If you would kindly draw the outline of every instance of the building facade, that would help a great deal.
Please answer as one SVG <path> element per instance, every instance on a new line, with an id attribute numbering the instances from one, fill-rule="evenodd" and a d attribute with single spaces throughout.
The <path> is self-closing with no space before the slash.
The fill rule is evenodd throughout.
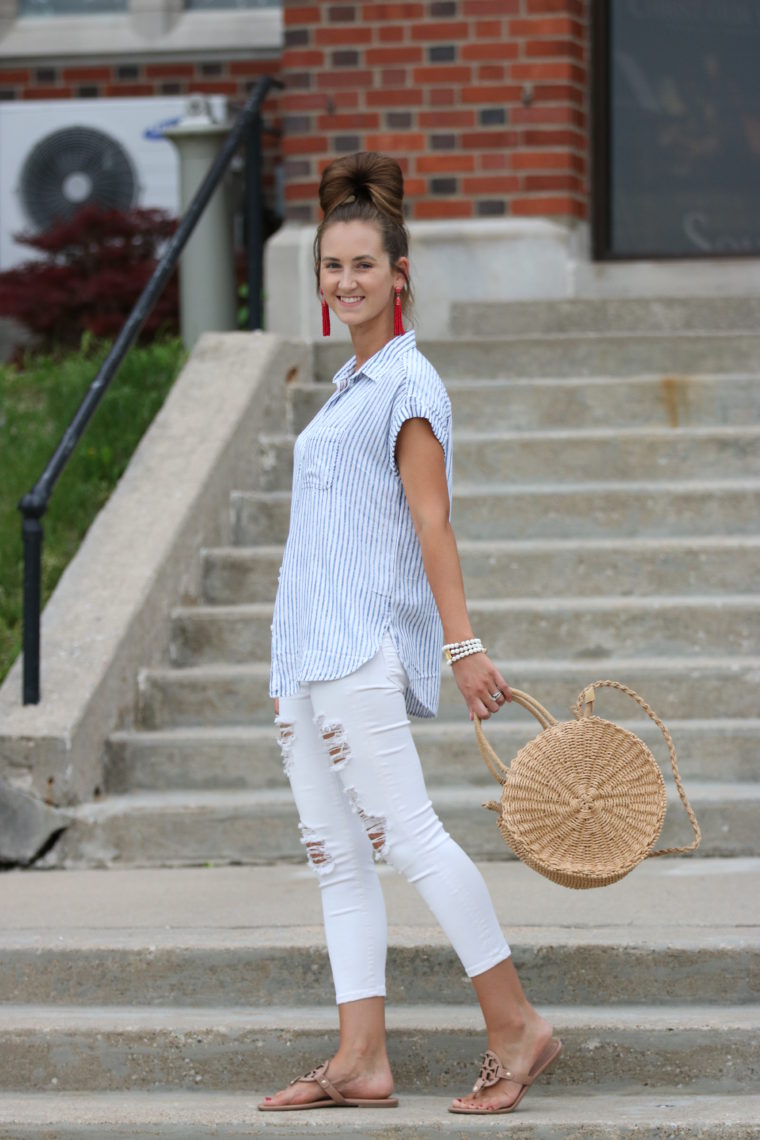
<path id="1" fill-rule="evenodd" d="M 234 106 L 263 72 L 280 76 L 286 87 L 267 102 L 266 187 L 272 208 L 286 223 L 270 243 L 268 274 L 273 308 L 305 273 L 309 284 L 296 308 L 284 303 L 289 331 L 308 336 L 317 329 L 311 309 L 310 233 L 318 214 L 317 189 L 322 170 L 336 156 L 360 149 L 379 149 L 397 157 L 405 173 L 408 215 L 422 267 L 436 277 L 436 264 L 472 298 L 558 296 L 598 292 L 707 292 L 728 280 L 729 291 L 757 291 L 760 244 L 760 88 L 755 79 L 760 40 L 760 6 L 752 0 L 435 0 L 411 3 L 184 0 L 0 0 L 0 114 L 11 103 L 167 98 L 198 92 L 226 97 Z M 687 263 L 696 257 L 702 268 L 697 276 Z M 434 304 L 448 304 L 445 289 Z"/>

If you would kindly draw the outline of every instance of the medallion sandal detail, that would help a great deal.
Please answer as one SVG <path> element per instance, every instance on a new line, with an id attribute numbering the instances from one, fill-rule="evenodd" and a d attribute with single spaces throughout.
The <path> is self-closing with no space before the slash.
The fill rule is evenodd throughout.
<path id="1" fill-rule="evenodd" d="M 257 1105 L 260 1111 L 293 1111 L 315 1109 L 326 1107 L 385 1108 L 394 1108 L 398 1106 L 398 1099 L 390 1096 L 376 1099 L 350 1098 L 344 1097 L 327 1078 L 328 1060 L 308 1073 L 291 1081 L 290 1086 L 302 1082 L 313 1082 L 318 1084 L 327 1096 L 310 1102 L 291 1104 L 269 1104 L 266 1100 Z"/>
<path id="2" fill-rule="evenodd" d="M 514 1111 L 529 1088 L 540 1075 L 556 1060 L 562 1049 L 562 1044 L 557 1038 L 552 1038 L 543 1049 L 527 1074 L 505 1069 L 501 1064 L 496 1054 L 490 1050 L 485 1053 L 479 1076 L 473 1088 L 473 1093 L 478 1093 L 481 1089 L 493 1086 L 501 1079 L 509 1080 L 522 1086 L 514 1100 L 508 1105 L 501 1108 L 475 1104 L 466 1105 L 455 1102 L 449 1108 L 449 1112 L 464 1114 L 504 1114 Z"/>

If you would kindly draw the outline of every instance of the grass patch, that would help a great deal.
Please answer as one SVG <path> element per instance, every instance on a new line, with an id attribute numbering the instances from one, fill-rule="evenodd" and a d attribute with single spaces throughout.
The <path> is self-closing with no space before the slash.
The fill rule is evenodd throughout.
<path id="1" fill-rule="evenodd" d="M 6 674 L 21 648 L 22 576 L 21 518 L 16 504 L 39 477 L 111 345 L 84 339 L 80 350 L 61 358 L 31 356 L 21 368 L 0 364 L 0 681 Z M 139 441 L 162 404 L 187 355 L 179 340 L 168 340 L 130 350 L 54 490 L 43 523 L 43 605 L 49 597 L 88 528 L 126 468 Z"/>

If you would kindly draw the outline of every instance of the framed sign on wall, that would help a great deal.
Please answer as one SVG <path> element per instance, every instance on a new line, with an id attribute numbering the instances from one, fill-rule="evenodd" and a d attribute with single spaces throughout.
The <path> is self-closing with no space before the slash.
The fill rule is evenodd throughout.
<path id="1" fill-rule="evenodd" d="M 739 256 L 760 256 L 760 2 L 756 0 L 593 0 L 592 128 L 593 132 L 593 249 L 596 259 Z"/>

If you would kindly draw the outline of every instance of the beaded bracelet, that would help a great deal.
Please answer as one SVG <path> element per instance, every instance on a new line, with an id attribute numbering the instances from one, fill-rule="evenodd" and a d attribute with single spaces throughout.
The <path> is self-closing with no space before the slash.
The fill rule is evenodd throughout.
<path id="1" fill-rule="evenodd" d="M 471 638 L 460 642 L 450 643 L 443 646 L 443 650 L 446 661 L 450 665 L 467 656 L 478 653 L 483 653 L 487 651 L 479 638 Z"/>

